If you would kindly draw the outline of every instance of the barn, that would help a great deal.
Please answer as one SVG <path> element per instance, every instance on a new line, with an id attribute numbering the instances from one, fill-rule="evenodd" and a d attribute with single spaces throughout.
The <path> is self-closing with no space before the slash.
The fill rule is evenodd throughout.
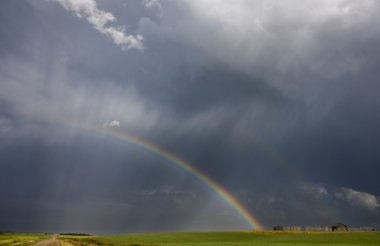
<path id="1" fill-rule="evenodd" d="M 331 231 L 348 231 L 348 226 L 342 223 L 336 223 L 331 226 Z"/>

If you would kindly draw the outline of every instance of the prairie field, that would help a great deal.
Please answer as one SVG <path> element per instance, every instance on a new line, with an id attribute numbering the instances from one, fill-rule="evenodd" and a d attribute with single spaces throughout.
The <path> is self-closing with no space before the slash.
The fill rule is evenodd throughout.
<path id="1" fill-rule="evenodd" d="M 36 234 L 16 233 L 1 233 L 0 236 L 0 246 L 18 246 L 29 245 L 34 243 L 51 237 L 50 235 L 40 234 Z"/>
<path id="2" fill-rule="evenodd" d="M 195 232 L 173 233 L 132 234 L 128 234 L 107 236 L 72 236 L 60 235 L 58 238 L 66 244 L 70 245 L 120 245 L 151 246 L 177 246 L 181 245 L 190 246 L 210 246 L 225 245 L 236 246 L 240 245 L 247 246 L 267 246 L 271 245 L 280 246 L 292 246 L 290 245 L 303 246 L 327 245 L 336 246 L 351 246 L 358 245 L 363 246 L 367 245 L 374 246 L 380 246 L 380 232 L 284 232 L 262 231 L 244 231 L 240 232 Z"/>

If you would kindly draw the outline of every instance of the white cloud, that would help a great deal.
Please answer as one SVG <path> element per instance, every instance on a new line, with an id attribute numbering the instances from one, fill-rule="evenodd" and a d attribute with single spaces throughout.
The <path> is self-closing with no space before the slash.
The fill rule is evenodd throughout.
<path id="1" fill-rule="evenodd" d="M 120 127 L 120 122 L 117 120 L 113 120 L 108 122 L 107 122 L 103 124 L 103 127 Z"/>
<path id="2" fill-rule="evenodd" d="M 130 35 L 126 34 L 124 27 L 119 27 L 107 26 L 110 22 L 114 22 L 118 19 L 111 13 L 98 9 L 95 0 L 54 0 L 57 2 L 67 10 L 75 13 L 78 18 L 86 18 L 89 23 L 97 30 L 112 40 L 116 44 L 124 50 L 131 49 L 137 49 L 142 50 L 144 47 L 142 43 L 143 37 L 139 35 Z"/>
<path id="3" fill-rule="evenodd" d="M 160 2 L 157 0 L 143 0 L 142 2 L 144 6 L 148 8 L 159 7 L 161 6 Z"/>
<path id="4" fill-rule="evenodd" d="M 346 201 L 351 205 L 359 206 L 364 207 L 370 210 L 374 210 L 380 207 L 379 203 L 377 199 L 374 195 L 368 193 L 356 191 L 352 189 L 348 188 L 341 188 L 340 190 L 335 193 L 336 197 Z"/>

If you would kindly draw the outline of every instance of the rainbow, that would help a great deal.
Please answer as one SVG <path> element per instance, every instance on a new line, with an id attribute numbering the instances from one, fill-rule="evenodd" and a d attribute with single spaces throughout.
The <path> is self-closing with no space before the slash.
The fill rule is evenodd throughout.
<path id="1" fill-rule="evenodd" d="M 120 130 L 115 128 L 103 127 L 88 127 L 87 125 L 86 129 L 90 129 L 94 131 L 102 133 L 115 138 L 122 141 L 125 141 L 138 147 L 146 151 L 154 154 L 174 164 L 181 169 L 190 174 L 199 180 L 207 186 L 216 193 L 244 219 L 250 227 L 250 229 L 257 229 L 262 231 L 263 227 L 259 221 L 252 215 L 249 212 L 239 201 L 222 186 L 202 172 L 193 165 L 177 156 L 173 153 L 143 139 L 133 135 L 125 131 Z"/>

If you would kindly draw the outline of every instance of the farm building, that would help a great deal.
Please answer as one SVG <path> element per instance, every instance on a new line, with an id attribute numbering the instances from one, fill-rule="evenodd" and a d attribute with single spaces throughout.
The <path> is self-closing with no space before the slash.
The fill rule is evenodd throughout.
<path id="1" fill-rule="evenodd" d="M 354 228 L 349 228 L 350 231 L 375 231 L 375 228 L 373 227 L 358 227 Z"/>
<path id="2" fill-rule="evenodd" d="M 336 223 L 330 226 L 304 226 L 306 227 L 299 226 L 275 226 L 274 225 L 273 230 L 278 231 L 350 231 L 372 231 L 376 230 L 372 227 L 365 227 L 351 228 L 351 229 L 346 225 L 342 223 Z"/>
<path id="3" fill-rule="evenodd" d="M 275 226 L 274 225 L 273 230 L 282 231 L 302 231 L 302 227 L 300 226 Z"/>
<path id="4" fill-rule="evenodd" d="M 329 231 L 332 229 L 328 226 L 305 226 L 305 231 Z"/>
<path id="5" fill-rule="evenodd" d="M 348 226 L 344 224 L 340 223 L 336 223 L 332 225 L 331 228 L 332 231 L 348 231 Z"/>

